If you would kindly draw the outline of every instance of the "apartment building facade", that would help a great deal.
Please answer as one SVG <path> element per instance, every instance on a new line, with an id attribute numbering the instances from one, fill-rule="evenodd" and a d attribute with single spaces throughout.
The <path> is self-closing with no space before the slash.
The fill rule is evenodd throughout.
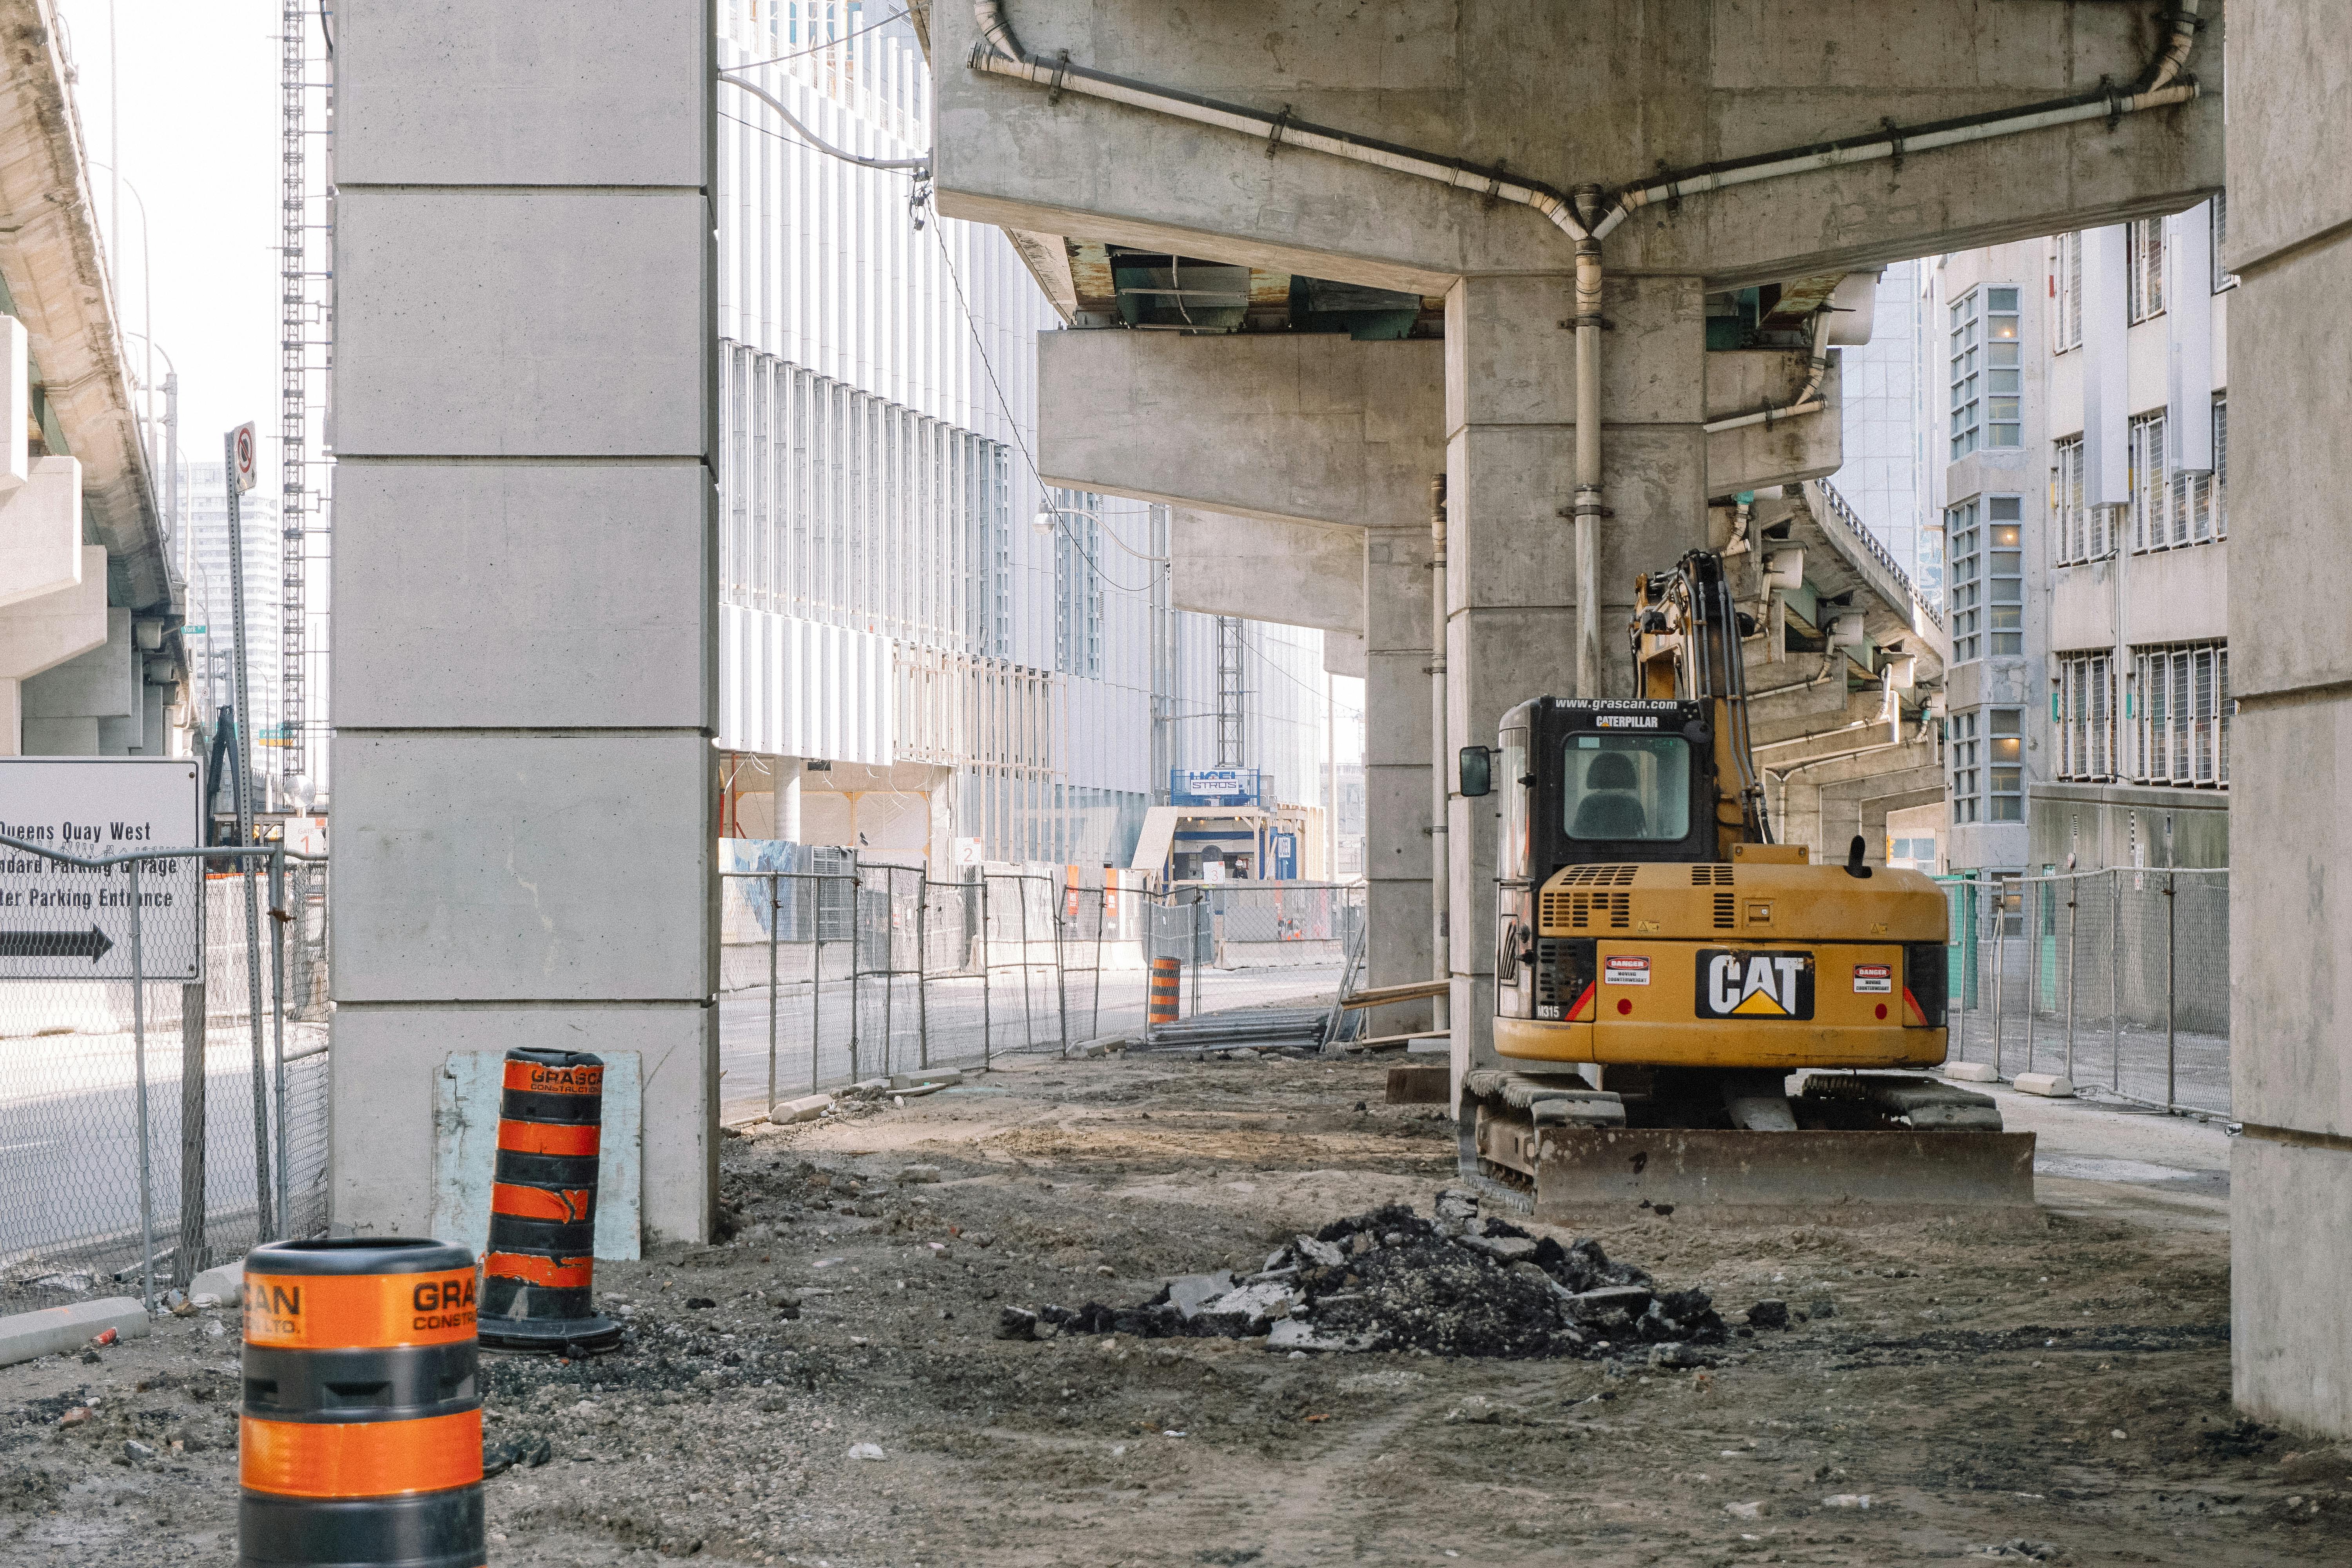
<path id="1" fill-rule="evenodd" d="M 1952 661 L 1945 725 L 1948 815 L 1945 868 L 1989 873 L 2226 864 L 2230 709 L 2227 619 L 2227 277 L 2219 265 L 2227 206 L 2221 195 L 2183 214 L 1945 257 L 1926 268 L 1922 301 L 1940 342 L 1941 415 L 1927 515 L 1938 521 Z"/>

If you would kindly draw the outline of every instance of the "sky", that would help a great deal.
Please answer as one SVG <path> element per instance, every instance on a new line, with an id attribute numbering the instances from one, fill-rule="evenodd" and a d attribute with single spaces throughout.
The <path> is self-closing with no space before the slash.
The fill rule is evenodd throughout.
<path id="1" fill-rule="evenodd" d="M 180 449 L 189 461 L 218 461 L 222 433 L 248 418 L 261 427 L 264 489 L 277 489 L 278 71 L 281 5 L 268 0 L 58 0 L 76 74 L 75 93 L 101 229 L 111 221 L 109 164 L 121 172 L 121 242 L 108 232 L 118 283 L 118 310 L 125 334 L 148 332 L 151 299 L 158 383 L 168 353 L 180 376 Z M 133 337 L 126 342 L 135 373 L 144 373 L 144 343 Z M 150 221 L 143 246 L 153 277 L 142 271 L 141 206 Z M 121 147 L 112 145 L 118 79 Z M 325 234 L 310 235 L 322 258 Z M 109 16 L 115 38 L 110 68 Z"/>

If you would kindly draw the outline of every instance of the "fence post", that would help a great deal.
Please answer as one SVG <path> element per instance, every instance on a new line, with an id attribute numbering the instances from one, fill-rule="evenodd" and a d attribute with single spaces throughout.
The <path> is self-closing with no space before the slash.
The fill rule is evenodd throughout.
<path id="1" fill-rule="evenodd" d="M 980 969 L 982 984 L 983 1045 L 983 1071 L 991 1070 L 992 1056 L 992 1020 L 991 1001 L 990 921 L 988 904 L 988 877 L 983 866 L 979 874 L 980 901 Z"/>
<path id="2" fill-rule="evenodd" d="M 2067 883 L 2069 921 L 2066 973 L 2066 1000 L 2064 1060 L 2065 1076 L 2071 1084 L 2074 1078 L 2075 998 L 2078 960 L 2079 898 L 2079 880 L 2070 875 Z"/>
<path id="3" fill-rule="evenodd" d="M 849 877 L 851 894 L 849 901 L 850 920 L 849 943 L 851 950 L 849 983 L 849 1078 L 852 1082 L 859 1081 L 859 1005 L 858 983 L 860 976 L 860 895 L 863 889 L 863 868 L 856 861 L 853 851 L 853 870 Z"/>
<path id="4" fill-rule="evenodd" d="M 1202 976 L 1201 947 L 1207 905 L 1204 889 L 1195 889 L 1192 907 L 1193 913 L 1190 921 L 1187 962 L 1192 975 L 1192 1016 L 1197 1018 L 1202 1011 L 1201 991 Z M 1207 921 L 1210 935 L 1213 934 L 1213 917 Z"/>
<path id="5" fill-rule="evenodd" d="M 2120 1095 L 2120 956 L 2121 868 L 2110 868 L 2108 871 L 2111 892 L 2110 1031 L 2111 1053 L 2111 1089 Z"/>
<path id="6" fill-rule="evenodd" d="M 1014 880 L 1019 908 L 1022 959 L 1020 970 L 1023 994 L 1024 1029 L 1024 1048 L 1034 1048 L 1035 1042 L 1031 992 L 1032 988 L 1030 936 L 1027 921 L 1027 889 L 1029 879 L 1025 873 L 1019 873 Z"/>
<path id="7" fill-rule="evenodd" d="M 1951 885 L 1961 912 L 1956 921 L 1948 908 L 1948 930 L 1956 925 L 1958 931 L 1958 963 L 1956 968 L 1948 962 L 1947 998 L 1951 1033 L 1948 1045 L 1948 1059 L 1964 1059 L 1968 1014 L 1971 993 L 1969 982 L 1972 973 L 1975 938 L 1972 881 L 1963 881 Z"/>
<path id="8" fill-rule="evenodd" d="M 821 1039 L 824 928 L 823 923 L 823 877 L 820 873 L 813 884 L 812 985 L 812 1026 L 809 1094 L 817 1094 L 821 1075 Z"/>
<path id="9" fill-rule="evenodd" d="M 777 1100 L 777 1044 L 779 1001 L 779 956 L 781 919 L 780 876 L 772 869 L 768 877 L 771 902 L 769 921 L 768 986 L 768 1057 L 767 1110 L 772 1117 Z"/>
<path id="10" fill-rule="evenodd" d="M 277 1218 L 282 1239 L 290 1239 L 290 1137 L 288 1126 L 288 1083 L 283 1034 L 285 1007 L 284 950 L 285 927 L 289 917 L 285 905 L 285 852 L 281 843 L 270 858 L 270 920 L 273 1006 L 271 1023 L 274 1081 L 278 1110 L 277 1171 Z"/>
<path id="11" fill-rule="evenodd" d="M 1994 986 L 1995 1016 L 1994 1064 L 1997 1079 L 2002 1077 L 2005 1034 L 2005 897 L 1997 878 L 1991 885 L 1994 895 L 1990 901 L 1991 917 L 1994 926 Z"/>
<path id="12" fill-rule="evenodd" d="M 151 1315 L 155 1308 L 154 1237 L 147 1064 L 144 1026 L 144 978 L 140 862 L 134 858 L 127 863 L 131 900 L 131 962 L 132 997 L 139 1185 L 142 1252 L 142 1300 Z"/>
<path id="13" fill-rule="evenodd" d="M 926 871 L 919 874 L 916 931 L 919 1031 L 919 1069 L 927 1071 L 929 1068 L 928 992 L 928 910 L 930 882 Z"/>
<path id="14" fill-rule="evenodd" d="M 2169 1111 L 2177 1108 L 2176 1009 L 2177 929 L 2176 873 L 2168 868 L 2164 892 L 2167 914 L 2166 1012 L 2166 1109 Z"/>
<path id="15" fill-rule="evenodd" d="M 1088 1038 L 1099 1038 L 1099 1003 L 1103 982 L 1102 954 L 1109 897 L 1108 882 L 1097 894 L 1097 912 Z"/>
<path id="16" fill-rule="evenodd" d="M 201 922 L 199 922 L 197 980 L 181 986 L 181 1123 L 179 1237 L 171 1272 L 171 1284 L 184 1289 L 211 1262 L 206 1245 L 205 1172 L 207 1085 L 205 1068 L 206 1000 Z M 204 898 L 201 859 L 196 863 L 199 908 Z"/>
<path id="17" fill-rule="evenodd" d="M 2041 964 L 2040 897 L 2028 897 L 2029 889 L 2037 896 L 2046 890 L 2043 884 L 2021 877 L 2019 883 L 2021 919 L 2021 935 L 2029 968 L 2023 989 L 2025 1003 L 2023 1023 L 2029 1072 L 2039 1071 L 2035 1053 L 2034 1020 L 2038 1005 Z"/>
<path id="18" fill-rule="evenodd" d="M 247 994 L 252 1064 L 257 1198 L 256 1241 L 278 1239 L 272 1221 L 272 1185 L 269 1171 L 268 1099 L 270 1077 L 265 1054 L 262 1005 L 259 891 L 250 855 L 251 844 L 239 844 L 236 859 L 244 898 L 247 945 Z M 243 720 L 240 714 L 238 742 L 244 745 Z"/>
<path id="19" fill-rule="evenodd" d="M 1056 990 L 1058 1037 L 1062 1052 L 1066 1058 L 1069 1047 L 1066 976 L 1064 955 L 1065 935 L 1065 901 L 1057 892 L 1053 900 L 1054 963 L 1056 973 Z"/>

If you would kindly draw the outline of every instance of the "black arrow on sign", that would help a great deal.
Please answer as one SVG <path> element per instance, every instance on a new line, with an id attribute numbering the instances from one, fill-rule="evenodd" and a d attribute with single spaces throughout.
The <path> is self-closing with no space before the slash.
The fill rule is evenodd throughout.
<path id="1" fill-rule="evenodd" d="M 94 964 L 116 944 L 95 924 L 86 931 L 0 931 L 0 958 L 87 958 Z"/>

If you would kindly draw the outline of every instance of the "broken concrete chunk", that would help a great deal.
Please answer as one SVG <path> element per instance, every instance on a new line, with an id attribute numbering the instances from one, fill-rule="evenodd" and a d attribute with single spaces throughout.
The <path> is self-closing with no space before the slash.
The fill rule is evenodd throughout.
<path id="1" fill-rule="evenodd" d="M 1475 1194 L 1459 1188 L 1447 1188 L 1439 1190 L 1435 1201 L 1435 1215 L 1441 1221 L 1461 1222 L 1475 1218 L 1478 1213 L 1479 1199 Z"/>
<path id="2" fill-rule="evenodd" d="M 1612 1311 L 1622 1311 L 1636 1317 L 1645 1311 L 1654 1293 L 1646 1288 L 1627 1286 L 1605 1288 L 1564 1295 L 1560 1304 L 1572 1319 L 1582 1321 L 1597 1320 Z"/>
<path id="3" fill-rule="evenodd" d="M 1292 1289 L 1285 1282 L 1271 1281 L 1240 1287 L 1202 1305 L 1196 1311 L 1220 1316 L 1229 1314 L 1242 1316 L 1253 1323 L 1275 1320 L 1286 1316 L 1297 1297 Z"/>
<path id="4" fill-rule="evenodd" d="M 1231 1291 L 1234 1284 L 1230 1271 L 1221 1271 L 1186 1276 L 1170 1280 L 1168 1288 L 1168 1303 L 1175 1308 L 1181 1317 L 1189 1321 L 1209 1302 Z"/>
<path id="5" fill-rule="evenodd" d="M 1482 1253 L 1506 1264 L 1532 1258 L 1538 1244 L 1532 1239 L 1508 1237 L 1497 1237 L 1469 1236 L 1460 1236 L 1454 1238 L 1455 1245 Z"/>
<path id="6" fill-rule="evenodd" d="M 1302 1234 L 1294 1238 L 1292 1247 L 1300 1258 L 1319 1267 L 1337 1268 L 1345 1264 L 1346 1255 L 1337 1244 L 1321 1241 L 1313 1237 Z"/>
<path id="7" fill-rule="evenodd" d="M 875 1461 L 884 1460 L 887 1457 L 884 1450 L 877 1444 L 866 1442 L 853 1445 L 848 1451 L 848 1457 L 854 1460 Z"/>
<path id="8" fill-rule="evenodd" d="M 1019 1308 L 1008 1306 L 1002 1309 L 993 1336 L 1000 1340 L 1024 1341 L 1036 1339 L 1038 1314 Z"/>
<path id="9" fill-rule="evenodd" d="M 1787 1302 L 1780 1300 L 1769 1299 L 1757 1301 L 1748 1310 L 1748 1322 L 1751 1328 L 1786 1330 L 1790 1325 L 1790 1310 Z"/>

